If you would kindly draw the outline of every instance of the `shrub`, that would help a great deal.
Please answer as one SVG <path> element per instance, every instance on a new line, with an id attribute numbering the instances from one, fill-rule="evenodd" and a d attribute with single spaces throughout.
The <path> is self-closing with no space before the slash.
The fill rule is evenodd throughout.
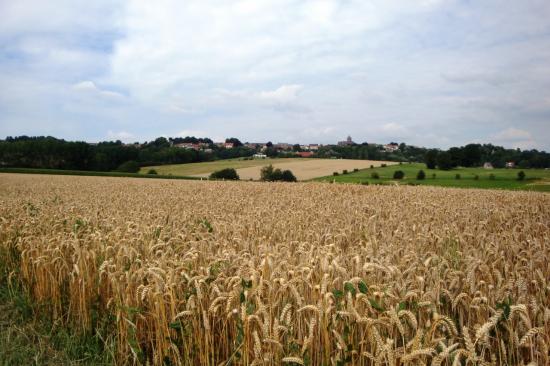
<path id="1" fill-rule="evenodd" d="M 159 173 L 154 169 L 149 169 L 147 173 L 147 174 L 156 175 Z"/>
<path id="2" fill-rule="evenodd" d="M 293 173 L 289 170 L 282 171 L 278 168 L 274 169 L 271 164 L 266 166 L 261 169 L 261 181 L 282 181 L 293 182 L 297 181 L 297 180 Z"/>
<path id="3" fill-rule="evenodd" d="M 380 177 L 378 173 L 377 172 L 373 172 L 372 174 L 371 172 L 371 178 L 374 179 L 379 179 Z"/>
<path id="4" fill-rule="evenodd" d="M 517 179 L 520 181 L 524 180 L 526 175 L 524 172 L 525 171 L 519 171 L 517 175 Z"/>
<path id="5" fill-rule="evenodd" d="M 270 178 L 269 181 L 281 181 L 282 179 L 282 173 L 281 169 L 277 168 L 275 168 L 272 173 Z"/>
<path id="6" fill-rule="evenodd" d="M 425 172 L 423 170 L 419 170 L 419 172 L 417 174 L 417 180 L 424 180 L 426 175 L 425 176 Z"/>
<path id="7" fill-rule="evenodd" d="M 403 171 L 399 170 L 395 171 L 393 175 L 393 179 L 403 179 L 405 175 Z"/>
<path id="8" fill-rule="evenodd" d="M 432 179 L 436 179 L 436 173 L 433 173 L 432 175 Z"/>
<path id="9" fill-rule="evenodd" d="M 259 178 L 263 181 L 271 181 L 272 179 L 273 174 L 274 170 L 273 166 L 270 164 L 271 165 L 266 166 L 261 169 L 261 178 Z"/>
<path id="10" fill-rule="evenodd" d="M 358 168 L 354 168 L 353 171 L 353 172 L 357 172 L 360 170 Z"/>
<path id="11" fill-rule="evenodd" d="M 333 172 L 333 176 L 337 176 L 340 174 L 337 172 Z"/>
<path id="12" fill-rule="evenodd" d="M 457 173 L 455 176 L 455 180 L 456 178 L 457 180 L 461 179 L 461 175 Z"/>
<path id="13" fill-rule="evenodd" d="M 131 160 L 123 163 L 117 168 L 117 171 L 121 172 L 130 173 L 136 173 L 139 171 L 140 167 L 138 163 L 135 161 Z"/>
<path id="14" fill-rule="evenodd" d="M 495 180 L 496 177 L 495 176 L 492 172 L 489 176 L 490 181 L 491 180 Z"/>
<path id="15" fill-rule="evenodd" d="M 298 180 L 290 170 L 284 170 L 282 173 L 282 181 L 291 182 L 295 182 Z"/>
<path id="16" fill-rule="evenodd" d="M 364 185 L 369 185 L 369 182 L 367 181 L 362 181 L 361 184 Z"/>
<path id="17" fill-rule="evenodd" d="M 380 165 L 382 166 L 380 167 L 385 167 L 388 165 L 384 163 Z"/>
<path id="18" fill-rule="evenodd" d="M 476 174 L 475 174 L 473 179 L 475 180 L 479 180 L 479 176 Z"/>
<path id="19" fill-rule="evenodd" d="M 235 180 L 239 180 L 239 177 L 235 169 L 231 168 L 224 168 L 226 169 L 219 170 L 214 172 L 210 174 L 210 178 L 213 179 L 220 179 Z"/>
<path id="20" fill-rule="evenodd" d="M 373 169 L 374 167 L 374 165 L 370 165 L 370 169 Z"/>
<path id="21" fill-rule="evenodd" d="M 344 169 L 342 173 L 342 174 L 346 175 L 344 174 L 348 174 L 348 170 L 346 169 Z"/>

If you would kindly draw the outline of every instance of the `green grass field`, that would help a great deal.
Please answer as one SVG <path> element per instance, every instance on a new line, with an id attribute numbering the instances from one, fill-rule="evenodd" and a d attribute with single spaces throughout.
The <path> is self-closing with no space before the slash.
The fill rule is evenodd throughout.
<path id="1" fill-rule="evenodd" d="M 190 179 L 194 180 L 201 178 L 182 176 L 156 174 L 158 175 L 148 174 L 114 172 L 92 171 L 69 170 L 51 169 L 16 168 L 0 168 L 0 173 L 9 173 L 32 174 L 68 175 L 89 176 L 121 177 L 138 178 L 179 179 Z"/>
<path id="2" fill-rule="evenodd" d="M 369 169 L 363 169 L 358 172 L 335 176 L 330 176 L 314 179 L 318 181 L 345 183 L 362 183 L 367 182 L 371 184 L 409 184 L 428 185 L 450 187 L 496 189 L 527 190 L 550 192 L 550 170 L 538 169 L 523 169 L 526 175 L 525 180 L 521 181 L 517 180 L 517 174 L 521 169 L 494 169 L 490 170 L 481 168 L 458 168 L 447 171 L 426 169 L 425 164 L 415 163 L 404 163 L 400 165 Z M 400 180 L 393 179 L 393 175 L 396 170 L 402 170 L 406 176 Z M 416 180 L 417 172 L 422 169 L 427 177 L 423 180 Z M 379 173 L 379 179 L 372 179 L 373 172 Z M 456 179 L 456 174 L 460 174 L 460 179 Z M 494 179 L 490 179 L 490 174 L 494 174 Z"/>
<path id="3" fill-rule="evenodd" d="M 211 172 L 227 168 L 231 168 L 238 169 L 250 167 L 261 166 L 280 163 L 297 161 L 299 160 L 304 161 L 300 158 L 284 158 L 244 160 L 243 158 L 237 158 L 233 159 L 228 159 L 209 162 L 167 165 L 142 167 L 140 173 L 144 174 L 151 169 L 155 169 L 160 175 L 189 176 L 212 173 Z"/>
<path id="4" fill-rule="evenodd" d="M 550 192 L 550 170 L 538 169 L 523 169 L 526 175 L 525 180 L 521 181 L 517 180 L 517 174 L 522 169 L 496 169 L 488 170 L 481 168 L 458 168 L 448 171 L 426 169 L 424 164 L 416 163 L 398 165 L 368 169 L 363 169 L 357 172 L 317 178 L 312 181 L 317 181 L 358 184 L 367 182 L 371 184 L 408 184 L 466 188 L 525 190 Z M 139 173 L 126 173 L 42 169 L 12 168 L 0 168 L 0 173 L 15 173 L 38 174 L 100 176 L 143 178 L 180 179 L 201 179 L 191 175 L 205 174 L 220 169 L 231 167 L 236 169 L 302 160 L 304 159 L 276 159 L 244 160 L 240 158 L 210 162 L 170 165 L 150 167 L 143 167 Z M 400 180 L 393 179 L 393 175 L 396 170 L 402 170 L 406 176 Z M 417 172 L 422 169 L 426 173 L 426 178 L 422 180 L 416 180 Z M 152 168 L 157 170 L 158 175 L 149 175 L 145 173 Z M 379 179 L 372 179 L 373 172 L 379 173 Z M 456 174 L 460 174 L 460 179 L 456 179 Z M 494 174 L 494 179 L 490 179 L 490 174 Z"/>

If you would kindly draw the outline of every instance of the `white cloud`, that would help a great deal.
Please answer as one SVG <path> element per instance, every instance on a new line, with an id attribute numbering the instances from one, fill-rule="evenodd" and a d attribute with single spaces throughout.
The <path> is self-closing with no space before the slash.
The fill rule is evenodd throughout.
<path id="1" fill-rule="evenodd" d="M 490 137 L 490 141 L 498 143 L 514 148 L 528 149 L 529 148 L 535 148 L 539 147 L 539 145 L 530 132 L 526 131 L 526 130 L 510 127 L 495 134 Z"/>
<path id="2" fill-rule="evenodd" d="M 98 91 L 98 90 L 95 84 L 91 81 L 82 81 L 78 83 L 77 83 L 73 86 L 75 90 L 91 91 L 95 92 Z"/>
<path id="3" fill-rule="evenodd" d="M 89 31 L 97 32 L 103 28 L 111 28 L 115 23 L 123 2 L 115 0 L 97 0 L 84 2 L 69 0 L 51 0 L 45 1 L 23 0 L 0 2 L 0 14 L 2 14 L 2 22 L 0 22 L 0 35 L 7 35 L 20 34 L 30 30 L 45 33 L 54 33 L 64 30 L 71 29 L 76 32 Z"/>
<path id="4" fill-rule="evenodd" d="M 303 85 L 295 84 L 286 84 L 272 90 L 255 91 L 247 90 L 232 90 L 218 89 L 213 91 L 222 103 L 226 102 L 233 103 L 237 101 L 251 107 L 261 107 L 273 109 L 278 111 L 293 112 L 306 112 L 310 109 L 299 103 L 299 94 L 303 89 Z"/>
<path id="5" fill-rule="evenodd" d="M 409 133 L 408 129 L 404 126 L 400 124 L 392 122 L 381 125 L 381 129 L 382 131 L 388 134 L 392 134 L 397 136 L 401 136 L 406 135 Z"/>
<path id="6" fill-rule="evenodd" d="M 299 92 L 303 89 L 303 85 L 294 84 L 289 85 L 283 85 L 275 90 L 271 91 L 263 91 L 258 93 L 258 97 L 263 100 L 269 103 L 284 104 L 292 102 L 296 100 Z"/>
<path id="7" fill-rule="evenodd" d="M 274 80 L 294 75 L 310 75 L 316 72 L 360 65 L 363 61 L 344 51 L 347 39 L 359 36 L 364 31 L 383 27 L 396 19 L 402 14 L 412 14 L 432 9 L 438 2 L 394 1 L 390 2 L 379 0 L 370 1 L 354 0 L 343 3 L 336 0 L 309 0 L 297 2 L 290 0 L 267 0 L 228 2 L 218 2 L 214 7 L 210 2 L 194 1 L 160 0 L 154 4 L 143 1 L 129 2 L 123 22 L 126 30 L 125 37 L 116 42 L 112 62 L 112 78 L 117 82 L 128 86 L 132 94 L 144 100 L 170 96 L 180 85 L 194 80 L 199 82 L 236 83 Z"/>
<path id="8" fill-rule="evenodd" d="M 484 71 L 475 71 L 477 72 L 470 71 L 456 72 L 443 74 L 442 77 L 446 80 L 450 82 L 457 83 L 486 83 L 490 85 L 496 86 L 500 86 L 514 82 L 519 79 L 515 76 L 517 75 L 500 72 L 489 70 Z"/>
<path id="9" fill-rule="evenodd" d="M 195 114 L 200 112 L 196 109 L 184 106 L 185 105 L 178 104 L 172 103 L 174 104 L 170 104 L 166 107 L 167 111 L 176 113 L 185 114 Z"/>
<path id="10" fill-rule="evenodd" d="M 120 140 L 124 142 L 128 142 L 133 141 L 134 138 L 135 140 L 135 135 L 129 132 L 125 131 L 115 131 L 109 130 L 107 133 L 107 138 L 110 140 Z"/>
<path id="11" fill-rule="evenodd" d="M 184 137 L 193 136 L 199 138 L 203 138 L 207 137 L 211 138 L 211 135 L 207 132 L 203 130 L 182 130 L 175 135 L 178 137 Z"/>
<path id="12" fill-rule="evenodd" d="M 501 131 L 493 135 L 492 139 L 496 141 L 501 141 L 505 142 L 510 141 L 514 141 L 528 139 L 532 139 L 532 135 L 528 131 L 516 128 L 511 127 Z"/>
<path id="13" fill-rule="evenodd" d="M 107 98 L 111 98 L 120 99 L 125 97 L 120 93 L 108 90 L 99 89 L 96 84 L 92 81 L 86 80 L 87 81 L 82 81 L 73 85 L 73 89 L 93 95 L 99 96 Z"/>

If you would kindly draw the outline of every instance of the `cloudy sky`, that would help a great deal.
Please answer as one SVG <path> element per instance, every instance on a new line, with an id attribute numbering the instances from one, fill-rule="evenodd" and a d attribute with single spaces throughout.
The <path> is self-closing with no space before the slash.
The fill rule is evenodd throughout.
<path id="1" fill-rule="evenodd" d="M 546 0 L 191 0 L 119 1 L 33 0 L 0 0 L 0 138 L 10 135 L 51 135 L 68 139 L 92 141 L 119 139 L 129 142 L 146 140 L 159 136 L 208 136 L 217 140 L 234 135 L 244 141 L 331 143 L 350 135 L 358 142 L 404 141 L 415 145 L 445 147 L 475 142 L 491 142 L 506 146 L 550 150 L 550 2 Z"/>

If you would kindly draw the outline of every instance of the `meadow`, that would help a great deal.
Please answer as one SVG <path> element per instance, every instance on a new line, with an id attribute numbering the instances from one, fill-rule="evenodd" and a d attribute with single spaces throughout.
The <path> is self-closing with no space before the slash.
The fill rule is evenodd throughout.
<path id="1" fill-rule="evenodd" d="M 503 189 L 518 190 L 529 190 L 550 192 L 550 170 L 540 169 L 499 169 L 465 168 L 461 167 L 446 171 L 435 169 L 427 169 L 424 163 L 402 163 L 401 165 L 382 167 L 376 167 L 372 169 L 364 169 L 358 172 L 350 172 L 344 175 L 340 170 L 338 176 L 331 175 L 315 179 L 319 181 L 345 183 L 394 184 L 407 184 L 465 188 Z M 399 180 L 394 179 L 393 175 L 396 170 L 402 170 L 405 174 L 404 178 Z M 422 169 L 426 175 L 424 180 L 417 180 L 417 174 Z M 521 181 L 516 178 L 519 171 L 523 171 L 526 175 L 525 179 Z M 378 179 L 372 178 L 373 172 L 379 175 Z M 461 177 L 457 180 L 457 174 Z"/>
<path id="2" fill-rule="evenodd" d="M 0 309 L 17 308 L 27 322 L 23 332 L 15 317 L 0 317 L 0 364 L 38 363 L 49 352 L 64 352 L 66 363 L 142 365 L 549 365 L 550 333 L 550 194 L 531 192 L 351 184 L 235 182 L 4 174 L 0 175 Z M 13 339 L 21 336 L 32 343 L 19 354 L 14 354 Z M 69 352 L 62 345 L 85 339 Z"/>
<path id="3" fill-rule="evenodd" d="M 210 162 L 142 167 L 139 173 L 146 173 L 151 169 L 156 170 L 159 174 L 168 175 L 190 176 L 199 177 L 208 177 L 212 172 L 227 168 L 235 168 L 241 179 L 246 180 L 259 180 L 261 168 L 270 164 L 282 170 L 290 169 L 299 180 L 307 180 L 328 175 L 335 171 L 362 169 L 368 168 L 372 165 L 377 167 L 383 164 L 396 164 L 393 162 L 362 160 L 340 159 L 285 158 L 273 158 L 246 160 L 242 158 L 234 159 L 221 160 Z"/>

